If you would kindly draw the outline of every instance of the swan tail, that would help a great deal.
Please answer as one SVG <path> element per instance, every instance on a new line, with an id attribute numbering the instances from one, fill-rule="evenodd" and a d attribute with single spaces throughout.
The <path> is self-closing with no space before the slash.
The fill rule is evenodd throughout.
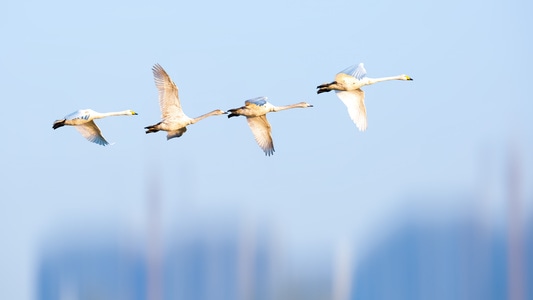
<path id="1" fill-rule="evenodd" d="M 159 126 L 161 123 L 162 122 L 158 123 L 157 124 L 145 127 L 143 128 L 146 129 L 146 134 L 160 131 Z"/>
<path id="2" fill-rule="evenodd" d="M 237 112 L 240 108 L 236 109 L 232 109 L 228 110 L 229 113 L 228 118 L 240 116 L 241 115 Z"/>
<path id="3" fill-rule="evenodd" d="M 334 82 L 322 84 L 317 86 L 317 94 L 319 94 L 325 92 L 330 92 L 332 90 L 330 86 L 337 83 L 336 81 L 332 81 Z"/>
<path id="4" fill-rule="evenodd" d="M 64 119 L 60 120 L 56 120 L 53 124 L 53 128 L 54 130 L 65 125 L 66 120 Z"/>

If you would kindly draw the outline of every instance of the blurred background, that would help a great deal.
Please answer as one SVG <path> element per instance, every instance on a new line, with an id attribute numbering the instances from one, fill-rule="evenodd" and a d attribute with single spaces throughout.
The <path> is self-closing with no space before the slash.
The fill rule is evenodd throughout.
<path id="1" fill-rule="evenodd" d="M 441 299 L 533 299 L 533 221 L 533 102 L 527 90 L 531 68 L 533 3 L 525 1 L 452 1 L 437 3 L 422 1 L 222 1 L 93 1 L 89 2 L 8 0 L 1 3 L 0 91 L 3 134 L 0 191 L 0 299 L 9 299 Z M 142 127 L 160 122 L 160 113 L 151 68 L 156 62 L 163 66 L 178 86 L 184 112 L 193 118 L 217 108 L 225 110 L 241 106 L 246 99 L 266 95 L 275 106 L 307 101 L 315 107 L 269 114 L 276 153 L 267 158 L 255 142 L 244 118 L 212 117 L 191 126 L 181 138 L 167 141 L 164 133 L 145 134 Z M 360 133 L 348 116 L 345 106 L 333 93 L 316 95 L 316 85 L 331 81 L 338 71 L 363 61 L 370 78 L 406 74 L 415 81 L 379 83 L 365 88 L 369 128 Z M 96 120 L 112 147 L 103 147 L 88 142 L 72 127 L 51 130 L 53 121 L 83 107 L 102 112 L 133 109 L 140 115 Z"/>

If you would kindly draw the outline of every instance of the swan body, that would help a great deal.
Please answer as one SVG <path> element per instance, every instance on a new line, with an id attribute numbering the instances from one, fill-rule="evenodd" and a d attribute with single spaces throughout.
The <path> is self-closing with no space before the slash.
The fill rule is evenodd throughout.
<path id="1" fill-rule="evenodd" d="M 165 131 L 167 132 L 167 140 L 182 136 L 187 130 L 186 126 L 190 125 L 210 116 L 225 114 L 227 113 L 223 110 L 217 109 L 196 118 L 191 118 L 184 114 L 180 102 L 178 94 L 178 88 L 163 68 L 157 63 L 152 69 L 156 86 L 159 93 L 159 102 L 162 115 L 162 121 L 154 125 L 145 127 L 147 134 L 152 132 Z"/>
<path id="2" fill-rule="evenodd" d="M 259 97 L 247 100 L 246 100 L 244 106 L 237 108 L 228 110 L 229 113 L 228 118 L 239 116 L 246 116 L 248 124 L 253 134 L 258 145 L 265 153 L 265 155 L 269 156 L 273 154 L 275 150 L 271 133 L 271 127 L 266 117 L 267 113 L 280 111 L 295 108 L 302 108 L 313 107 L 313 105 L 304 102 L 283 106 L 275 106 L 267 102 L 267 97 Z"/>
<path id="3" fill-rule="evenodd" d="M 56 120 L 53 124 L 53 130 L 66 125 L 73 126 L 79 131 L 82 136 L 91 142 L 104 146 L 109 144 L 103 136 L 99 127 L 95 124 L 94 120 L 112 116 L 126 116 L 137 115 L 137 113 L 131 110 L 128 110 L 116 112 L 100 113 L 90 109 L 81 109 L 83 110 L 78 110 L 66 116 L 62 119 Z"/>
<path id="4" fill-rule="evenodd" d="M 350 117 L 360 131 L 365 131 L 367 128 L 367 121 L 366 108 L 364 102 L 365 94 L 361 87 L 374 84 L 378 82 L 393 80 L 397 80 L 412 81 L 413 79 L 407 75 L 404 74 L 396 76 L 377 78 L 372 78 L 366 77 L 366 71 L 362 62 L 360 64 L 351 66 L 343 70 L 336 75 L 334 81 L 317 86 L 317 94 L 334 90 L 337 95 L 346 106 Z"/>

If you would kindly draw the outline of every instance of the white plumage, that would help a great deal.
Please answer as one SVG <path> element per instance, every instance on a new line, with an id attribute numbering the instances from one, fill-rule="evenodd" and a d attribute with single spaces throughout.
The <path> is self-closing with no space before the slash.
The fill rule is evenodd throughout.
<path id="1" fill-rule="evenodd" d="M 317 94 L 334 90 L 339 98 L 347 107 L 350 118 L 356 125 L 360 131 L 365 131 L 367 128 L 367 121 L 366 108 L 364 102 L 365 94 L 361 87 L 379 82 L 391 80 L 413 80 L 412 78 L 404 74 L 390 77 L 374 78 L 366 77 L 366 71 L 362 62 L 358 65 L 351 66 L 336 74 L 335 81 L 317 86 Z"/>
<path id="2" fill-rule="evenodd" d="M 152 69 L 156 86 L 159 93 L 159 101 L 162 121 L 154 125 L 145 127 L 146 133 L 150 133 L 160 131 L 167 131 L 167 140 L 172 138 L 179 137 L 185 133 L 187 129 L 186 126 L 190 125 L 210 116 L 225 114 L 226 112 L 219 109 L 210 112 L 195 118 L 191 118 L 184 114 L 181 106 L 177 87 L 163 68 L 157 63 Z"/>
<path id="3" fill-rule="evenodd" d="M 62 119 L 56 120 L 53 124 L 53 130 L 66 125 L 75 127 L 79 131 L 82 136 L 91 142 L 104 146 L 109 144 L 107 140 L 103 136 L 99 127 L 95 124 L 94 119 L 98 119 L 111 116 L 126 116 L 137 115 L 137 113 L 131 110 L 128 110 L 116 112 L 100 113 L 90 109 L 84 109 L 73 112 Z"/>
<path id="4" fill-rule="evenodd" d="M 273 154 L 275 150 L 271 133 L 271 127 L 265 115 L 270 112 L 275 112 L 288 109 L 297 108 L 303 108 L 312 107 L 313 105 L 304 102 L 283 106 L 275 106 L 266 101 L 268 97 L 259 97 L 251 99 L 245 101 L 245 106 L 238 108 L 228 110 L 229 113 L 228 118 L 239 116 L 246 116 L 248 124 L 252 132 L 259 147 L 269 156 Z"/>

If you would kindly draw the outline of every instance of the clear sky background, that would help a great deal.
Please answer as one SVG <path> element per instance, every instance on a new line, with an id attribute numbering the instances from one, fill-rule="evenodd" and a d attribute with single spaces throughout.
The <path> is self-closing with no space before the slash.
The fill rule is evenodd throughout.
<path id="1" fill-rule="evenodd" d="M 336 241 L 345 237 L 354 238 L 356 251 L 382 229 L 394 225 L 396 212 L 421 205 L 435 214 L 447 207 L 459 212 L 463 204 L 447 203 L 455 193 L 475 194 L 488 185 L 493 201 L 488 205 L 497 216 L 505 185 L 504 174 L 509 149 L 517 149 L 524 178 L 524 199 L 533 200 L 533 103 L 531 95 L 533 4 L 529 1 L 289 1 L 86 1 L 4 1 L 0 6 L 0 85 L 2 137 L 0 211 L 0 299 L 32 299 L 38 250 L 55 232 L 93 229 L 145 235 L 147 201 L 152 185 L 161 190 L 163 228 L 168 235 L 192 218 L 212 222 L 223 217 L 267 223 L 278 229 L 287 249 L 296 259 L 308 260 L 315 252 L 328 251 Z M 266 95 L 275 106 L 307 101 L 315 107 L 270 114 L 276 153 L 266 158 L 255 142 L 244 118 L 212 117 L 189 127 L 183 137 L 167 141 L 164 133 L 146 135 L 142 127 L 159 122 L 160 114 L 151 68 L 156 62 L 162 65 L 177 84 L 185 113 L 193 118 L 217 108 L 226 109 L 241 106 L 246 99 Z M 414 82 L 384 82 L 365 88 L 369 128 L 362 134 L 351 121 L 343 104 L 333 93 L 316 95 L 316 85 L 332 80 L 338 71 L 363 61 L 370 78 L 408 73 Z M 132 109 L 140 114 L 133 117 L 115 117 L 96 121 L 113 146 L 103 147 L 85 141 L 74 128 L 51 129 L 53 121 L 83 107 L 102 112 Z M 423 204 L 408 200 L 414 195 L 440 195 L 443 201 Z"/>

